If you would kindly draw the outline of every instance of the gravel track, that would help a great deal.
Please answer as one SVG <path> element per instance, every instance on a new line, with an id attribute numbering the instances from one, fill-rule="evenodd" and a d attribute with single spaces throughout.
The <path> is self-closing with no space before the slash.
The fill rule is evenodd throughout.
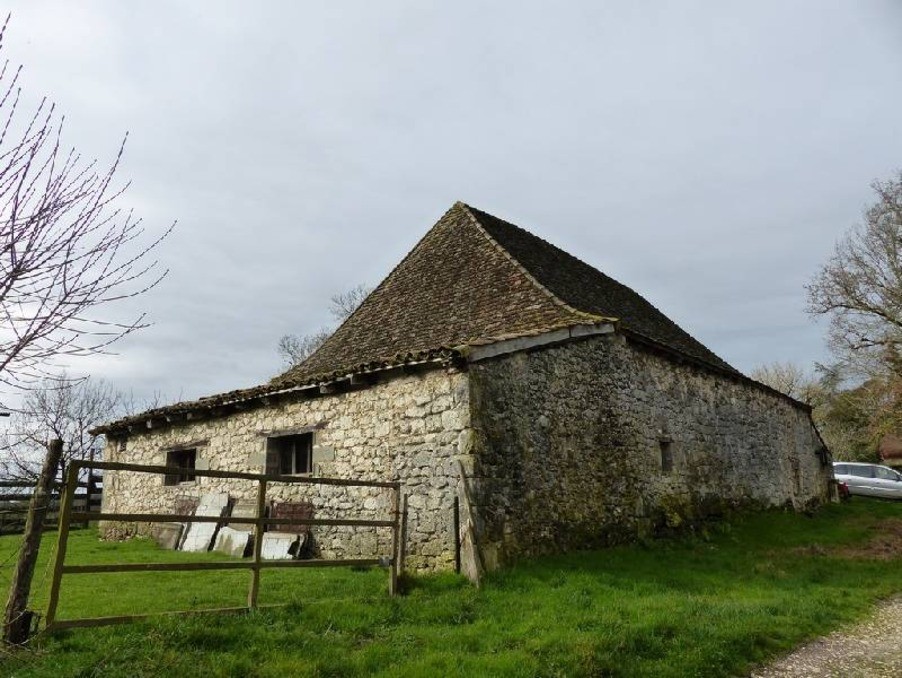
<path id="1" fill-rule="evenodd" d="M 877 610 L 862 622 L 813 641 L 770 665 L 757 669 L 751 674 L 751 678 L 899 678 L 902 674 L 902 596 L 897 596 L 878 605 Z"/>

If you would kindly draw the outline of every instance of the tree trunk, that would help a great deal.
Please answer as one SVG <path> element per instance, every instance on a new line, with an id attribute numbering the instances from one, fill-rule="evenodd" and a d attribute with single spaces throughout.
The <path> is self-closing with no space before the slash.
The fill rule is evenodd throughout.
<path id="1" fill-rule="evenodd" d="M 52 495 L 52 487 L 62 454 L 63 444 L 62 440 L 51 440 L 40 476 L 31 499 L 19 558 L 12 580 L 4 620 L 3 632 L 5 642 L 13 644 L 21 644 L 28 640 L 30 626 L 31 614 L 26 610 L 34 571 L 39 551 L 43 525 Z M 66 488 L 71 492 L 75 488 Z"/>

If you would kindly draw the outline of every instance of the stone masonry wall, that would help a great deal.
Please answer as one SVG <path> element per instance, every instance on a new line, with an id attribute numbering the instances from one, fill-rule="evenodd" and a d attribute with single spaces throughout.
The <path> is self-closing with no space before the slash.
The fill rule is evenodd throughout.
<path id="1" fill-rule="evenodd" d="M 613 334 L 492 359 L 470 365 L 472 422 L 474 433 L 474 483 L 481 525 L 481 547 L 487 568 L 527 555 L 603 545 L 679 527 L 686 522 L 734 508 L 790 505 L 798 509 L 826 500 L 829 471 L 817 454 L 823 446 L 806 411 L 773 393 L 656 355 Z"/>
<path id="2" fill-rule="evenodd" d="M 453 506 L 458 474 L 457 460 L 469 454 L 470 442 L 467 374 L 442 369 L 399 375 L 364 389 L 332 395 L 300 399 L 189 424 L 156 429 L 129 436 L 123 451 L 114 439 L 108 446 L 107 460 L 165 466 L 167 449 L 193 446 L 197 443 L 198 468 L 264 473 L 266 435 L 314 426 L 314 475 L 365 480 L 401 480 L 403 493 L 408 493 L 407 566 L 412 569 L 450 569 L 454 563 Z M 163 476 L 125 472 L 107 472 L 104 481 L 104 512 L 173 512 L 177 496 L 195 497 L 210 491 L 228 491 L 236 500 L 255 501 L 257 482 L 199 477 L 194 483 L 165 487 Z M 345 488 L 316 485 L 272 485 L 268 492 L 268 500 L 310 500 L 315 506 L 315 518 L 390 518 L 390 489 Z M 383 528 L 313 528 L 314 541 L 322 558 L 388 555 L 391 551 L 390 530 Z M 106 536 L 122 537 L 141 529 L 134 524 L 106 524 Z"/>

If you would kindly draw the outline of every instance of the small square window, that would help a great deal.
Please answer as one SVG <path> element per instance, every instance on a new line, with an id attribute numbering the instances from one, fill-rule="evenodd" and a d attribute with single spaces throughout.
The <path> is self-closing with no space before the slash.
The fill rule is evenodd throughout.
<path id="1" fill-rule="evenodd" d="M 312 472 L 312 453 L 313 433 L 307 433 L 296 435 L 290 435 L 268 438 L 266 474 L 291 475 L 308 474 Z"/>
<path id="2" fill-rule="evenodd" d="M 195 482 L 196 477 L 192 472 L 196 467 L 196 449 L 187 449 L 167 452 L 166 466 L 171 467 L 176 467 L 180 470 L 176 473 L 172 473 L 165 475 L 164 484 L 168 486 L 172 486 Z"/>
<path id="3" fill-rule="evenodd" d="M 673 456 L 672 443 L 669 441 L 660 441 L 661 467 L 662 473 L 671 473 L 673 469 Z"/>

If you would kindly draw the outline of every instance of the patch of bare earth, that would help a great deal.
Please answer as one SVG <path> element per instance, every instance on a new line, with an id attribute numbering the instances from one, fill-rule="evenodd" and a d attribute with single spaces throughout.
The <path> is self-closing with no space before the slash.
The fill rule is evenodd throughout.
<path id="1" fill-rule="evenodd" d="M 890 560 L 902 557 L 902 519 L 886 519 L 871 527 L 872 536 L 862 544 L 833 549 L 829 549 L 819 545 L 808 546 L 799 548 L 796 552 L 805 555 L 826 555 L 853 558 L 884 560 Z"/>

